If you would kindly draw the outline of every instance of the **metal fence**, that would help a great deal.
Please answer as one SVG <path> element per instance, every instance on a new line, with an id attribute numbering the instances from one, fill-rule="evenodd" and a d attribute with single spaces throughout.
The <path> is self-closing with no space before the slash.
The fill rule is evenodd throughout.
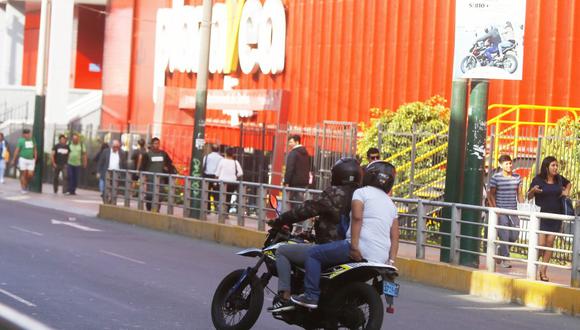
<path id="1" fill-rule="evenodd" d="M 416 258 L 425 259 L 429 248 L 438 261 L 438 255 L 442 250 L 449 251 L 451 263 L 458 264 L 460 254 L 480 256 L 487 270 L 495 271 L 496 261 L 505 259 L 526 265 L 526 278 L 535 279 L 538 266 L 545 265 L 570 271 L 570 283 L 576 287 L 580 286 L 580 239 L 580 219 L 562 215 L 533 212 L 529 213 L 511 210 L 416 199 L 393 198 L 398 207 L 401 235 L 401 241 L 416 245 Z M 320 194 L 321 190 L 307 190 L 243 181 L 230 182 L 194 177 L 126 171 L 109 171 L 106 183 L 105 203 L 143 210 L 147 209 L 172 215 L 188 217 L 193 215 L 202 220 L 266 230 L 265 219 L 276 215 L 266 202 L 267 195 L 273 194 L 281 197 L 280 211 L 284 211 L 296 204 Z M 539 218 L 562 222 L 572 229 L 572 233 L 546 233 L 539 230 Z M 517 215 L 525 225 L 518 228 L 502 227 L 497 224 L 498 214 Z M 557 237 L 556 242 L 570 241 L 569 245 L 556 244 L 554 249 L 538 246 L 537 234 L 553 234 Z M 538 251 L 551 251 L 557 254 L 567 255 L 566 262 L 552 262 L 548 264 L 538 261 Z M 497 230 L 510 230 L 519 232 L 519 240 L 513 243 L 498 241 Z M 512 258 L 505 258 L 496 254 L 497 244 L 508 244 L 512 250 Z M 451 223 L 451 233 L 441 232 L 436 225 L 445 222 Z M 476 228 L 477 235 L 462 234 L 463 226 Z M 475 217 L 475 222 L 464 220 L 465 213 L 475 213 L 482 215 Z M 451 208 L 451 217 L 446 218 L 441 215 L 441 208 Z M 477 248 L 473 250 L 462 248 L 465 242 L 475 243 Z M 449 246 L 442 245 L 442 237 L 448 237 L 450 242 Z M 133 174 L 138 175 L 138 180 L 132 181 Z"/>
<path id="2" fill-rule="evenodd" d="M 431 200 L 443 200 L 445 181 L 445 171 L 447 163 L 447 151 L 448 139 L 447 130 L 436 133 L 416 131 L 414 128 L 410 133 L 392 132 L 386 132 L 383 127 L 379 124 L 377 146 L 387 160 L 396 166 L 398 180 L 393 189 L 395 195 L 410 198 L 423 198 Z"/>
<path id="3" fill-rule="evenodd" d="M 27 123 L 32 122 L 34 114 L 34 109 L 30 106 L 28 102 L 15 106 L 8 106 L 7 102 L 3 103 L 0 103 L 0 123 L 8 121 L 15 121 Z"/>

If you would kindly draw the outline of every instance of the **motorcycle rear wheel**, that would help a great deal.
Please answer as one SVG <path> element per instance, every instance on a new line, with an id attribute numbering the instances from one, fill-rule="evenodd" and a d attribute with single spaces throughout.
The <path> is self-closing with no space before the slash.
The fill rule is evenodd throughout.
<path id="1" fill-rule="evenodd" d="M 505 55 L 505 57 L 502 62 L 503 66 L 503 67 L 507 72 L 511 74 L 515 72 L 517 70 L 518 64 L 517 58 L 513 55 L 509 54 L 507 55 Z"/>
<path id="2" fill-rule="evenodd" d="M 234 287 L 246 270 L 240 269 L 234 271 L 226 276 L 217 287 L 212 301 L 211 310 L 212 321 L 217 330 L 244 330 L 252 328 L 261 313 L 264 299 L 264 295 L 263 288 L 257 276 L 245 279 L 237 292 L 233 293 L 229 299 L 225 299 L 230 290 Z"/>
<path id="3" fill-rule="evenodd" d="M 338 292 L 335 298 L 332 300 L 336 302 L 332 309 L 337 312 L 335 316 L 338 323 L 338 329 L 345 329 L 379 330 L 382 326 L 384 314 L 382 300 L 375 288 L 365 283 L 358 282 L 349 284 Z"/>

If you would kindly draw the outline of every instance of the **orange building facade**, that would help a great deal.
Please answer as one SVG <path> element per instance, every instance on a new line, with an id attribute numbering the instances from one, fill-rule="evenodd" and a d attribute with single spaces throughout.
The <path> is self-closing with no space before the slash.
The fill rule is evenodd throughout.
<path id="1" fill-rule="evenodd" d="M 449 100 L 451 92 L 454 37 L 455 0 L 417 0 L 411 1 L 357 0 L 276 0 L 283 4 L 286 21 L 284 67 L 281 73 L 265 74 L 260 71 L 244 74 L 239 66 L 231 74 L 210 73 L 208 85 L 210 90 L 238 89 L 246 92 L 256 90 L 282 92 L 282 100 L 276 110 L 256 110 L 239 119 L 246 125 L 263 124 L 311 127 L 326 121 L 360 122 L 369 120 L 369 109 L 374 107 L 395 109 L 403 103 L 426 99 L 438 94 Z M 129 125 L 133 127 L 155 126 L 165 143 L 187 158 L 191 150 L 191 138 L 182 138 L 176 141 L 176 136 L 192 137 L 194 110 L 183 101 L 196 90 L 196 73 L 167 69 L 160 89 L 154 89 L 156 45 L 158 10 L 175 6 L 172 0 L 110 0 L 105 25 L 102 87 L 103 95 L 102 125 L 127 130 Z M 523 81 L 491 81 L 489 103 L 580 106 L 580 93 L 574 83 L 580 76 L 580 20 L 574 18 L 580 7 L 580 0 L 562 1 L 527 0 L 524 48 Z M 206 132 L 207 141 L 235 145 L 239 142 L 237 128 L 230 126 L 231 117 L 219 109 L 208 109 Z M 185 0 L 183 5 L 200 6 L 202 0 Z M 155 103 L 153 94 L 159 90 L 162 96 Z M 237 83 L 234 87 L 228 86 L 232 77 Z"/>

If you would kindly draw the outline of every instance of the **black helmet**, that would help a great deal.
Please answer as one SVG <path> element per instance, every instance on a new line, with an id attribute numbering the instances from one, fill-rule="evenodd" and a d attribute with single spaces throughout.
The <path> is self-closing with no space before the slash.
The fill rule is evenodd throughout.
<path id="1" fill-rule="evenodd" d="M 359 162 L 354 158 L 341 158 L 334 164 L 331 170 L 331 185 L 336 186 L 352 184 L 359 185 L 361 178 L 361 168 Z"/>
<path id="2" fill-rule="evenodd" d="M 393 186 L 395 179 L 396 171 L 395 167 L 391 164 L 385 161 L 374 161 L 365 168 L 363 180 L 363 186 L 373 186 L 378 188 L 388 193 L 390 192 Z"/>

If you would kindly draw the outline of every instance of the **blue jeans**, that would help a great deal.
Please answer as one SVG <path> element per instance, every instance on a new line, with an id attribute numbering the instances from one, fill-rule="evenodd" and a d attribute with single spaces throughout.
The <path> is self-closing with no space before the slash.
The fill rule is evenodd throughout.
<path id="1" fill-rule="evenodd" d="M 69 165 L 67 166 L 68 182 L 68 192 L 72 194 L 76 193 L 76 188 L 77 188 L 80 175 L 80 171 L 81 167 L 80 166 L 76 166 Z"/>
<path id="2" fill-rule="evenodd" d="M 99 177 L 99 183 L 98 181 L 99 186 L 99 190 L 102 196 L 103 196 L 105 189 L 105 178 L 102 176 Z"/>
<path id="3" fill-rule="evenodd" d="M 6 167 L 5 166 L 6 164 L 4 159 L 0 159 L 0 182 L 4 182 L 4 176 Z M 1 157 L 2 157 L 1 153 L 0 156 Z"/>
<path id="4" fill-rule="evenodd" d="M 493 53 L 498 51 L 498 44 L 492 44 L 485 52 L 485 54 L 488 60 L 491 61 L 492 61 L 492 55 Z"/>
<path id="5" fill-rule="evenodd" d="M 316 245 L 309 249 L 307 258 L 305 264 L 305 277 L 304 281 L 305 289 L 305 294 L 308 299 L 318 301 L 320 294 L 320 278 L 322 270 L 322 267 L 328 267 L 339 264 L 350 262 L 350 243 L 344 240 L 318 245 Z"/>

